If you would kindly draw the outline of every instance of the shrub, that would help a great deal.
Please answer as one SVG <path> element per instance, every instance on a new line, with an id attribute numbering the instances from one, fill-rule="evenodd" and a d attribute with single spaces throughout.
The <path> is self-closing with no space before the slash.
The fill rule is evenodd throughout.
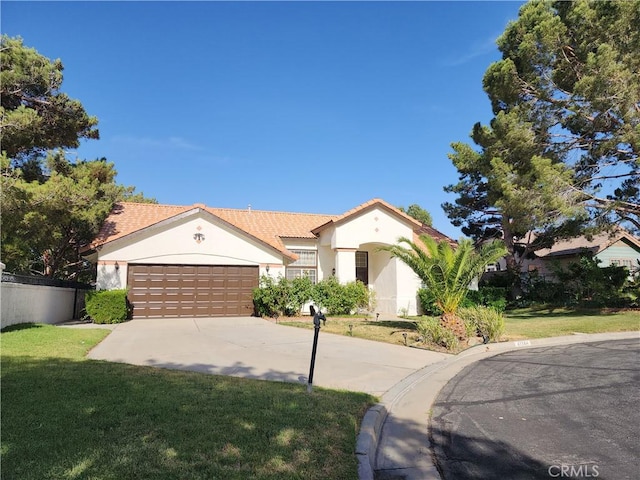
<path id="1" fill-rule="evenodd" d="M 440 344 L 448 350 L 454 350 L 458 348 L 459 342 L 458 338 L 454 332 L 450 330 L 443 327 L 443 331 L 440 340 Z"/>
<path id="2" fill-rule="evenodd" d="M 523 303 L 527 304 L 540 303 L 554 306 L 585 307 L 597 308 L 606 307 L 625 307 L 633 305 L 633 295 L 628 295 L 629 273 L 625 267 L 612 265 L 605 267 L 599 267 L 600 260 L 596 258 L 590 253 L 584 253 L 574 262 L 564 265 L 558 263 L 551 264 L 556 280 L 546 280 L 534 272 L 525 277 L 523 282 L 524 292 Z"/>
<path id="3" fill-rule="evenodd" d="M 87 292 L 85 299 L 85 308 L 87 313 L 95 323 L 102 324 L 109 324 L 120 323 L 126 320 L 129 316 L 130 311 L 127 299 L 127 289 L 118 289 L 116 290 L 104 290 Z"/>
<path id="4" fill-rule="evenodd" d="M 350 314 L 360 308 L 369 308 L 369 291 L 368 287 L 359 281 L 350 282 L 344 285 L 340 284 L 337 278 L 333 276 L 323 280 L 315 285 L 312 290 L 312 300 L 322 309 L 328 314 L 335 315 L 339 315 Z"/>
<path id="5" fill-rule="evenodd" d="M 474 329 L 476 333 L 484 339 L 485 343 L 489 341 L 498 342 L 505 329 L 504 317 L 501 312 L 489 307 L 479 306 L 463 308 L 458 309 L 458 315 L 464 320 L 465 324 Z"/>
<path id="6" fill-rule="evenodd" d="M 435 304 L 435 296 L 429 289 L 425 288 L 420 288 L 417 293 L 421 308 L 424 315 L 433 316 L 439 316 L 443 313 L 441 309 Z"/>
<path id="7" fill-rule="evenodd" d="M 282 314 L 280 297 L 281 299 L 281 295 L 279 282 L 277 282 L 270 276 L 263 275 L 260 279 L 259 287 L 254 289 L 253 294 L 253 298 L 255 314 L 259 316 L 266 316 L 270 317 Z"/>
<path id="8" fill-rule="evenodd" d="M 358 280 L 344 285 L 340 284 L 334 276 L 313 285 L 308 277 L 298 278 L 291 280 L 281 277 L 277 279 L 267 276 L 263 276 L 260 281 L 260 286 L 254 290 L 253 295 L 255 313 L 259 316 L 292 316 L 299 315 L 305 303 L 312 301 L 326 313 L 334 315 L 350 314 L 359 309 L 370 310 L 372 304 L 375 305 L 375 297 L 371 297 L 368 287 Z"/>
<path id="9" fill-rule="evenodd" d="M 290 280 L 280 276 L 276 279 L 266 275 L 261 277 L 259 287 L 254 289 L 253 296 L 255 313 L 259 316 L 292 316 L 299 315 L 304 304 L 310 300 L 312 289 L 312 283 L 308 277 L 303 277 Z"/>
<path id="10" fill-rule="evenodd" d="M 562 285 L 553 281 L 547 280 L 536 271 L 527 272 L 522 283 L 524 295 L 519 304 L 533 304 L 537 303 L 548 304 L 560 304 L 564 302 L 565 298 L 564 289 Z"/>
<path id="11" fill-rule="evenodd" d="M 454 333 L 442 326 L 438 318 L 431 317 L 429 318 L 419 320 L 416 324 L 416 328 L 419 334 L 423 337 L 425 342 L 431 343 L 437 345 L 443 346 L 449 350 L 452 350 L 458 347 L 458 339 Z"/>
<path id="12" fill-rule="evenodd" d="M 469 338 L 474 337 L 478 335 L 478 331 L 477 326 L 472 320 L 463 318 L 463 322 L 465 327 L 466 338 Z"/>
<path id="13" fill-rule="evenodd" d="M 491 307 L 500 312 L 504 312 L 507 305 L 507 289 L 503 287 L 480 286 L 478 290 L 469 290 L 465 299 L 462 303 L 460 307 L 484 306 Z"/>
<path id="14" fill-rule="evenodd" d="M 287 309 L 292 312 L 292 315 L 300 315 L 304 304 L 311 300 L 313 289 L 313 285 L 309 277 L 303 276 L 289 281 L 290 285 Z"/>
<path id="15" fill-rule="evenodd" d="M 589 252 L 580 257 L 578 261 L 570 264 L 565 268 L 557 265 L 554 272 L 564 288 L 565 295 L 572 300 L 574 304 L 579 304 L 583 306 L 600 307 L 620 307 L 626 305 L 622 294 L 624 285 L 627 281 L 629 273 L 625 267 L 612 265 L 605 267 L 599 267 L 600 260 L 596 258 Z"/>

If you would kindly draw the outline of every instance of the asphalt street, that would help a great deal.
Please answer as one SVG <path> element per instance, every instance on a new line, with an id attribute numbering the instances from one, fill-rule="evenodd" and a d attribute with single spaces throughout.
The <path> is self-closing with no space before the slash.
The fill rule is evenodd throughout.
<path id="1" fill-rule="evenodd" d="M 479 361 L 465 368 L 442 389 L 433 406 L 430 428 L 431 443 L 438 468 L 444 480 L 537 479 L 563 478 L 634 479 L 640 478 L 640 342 L 636 339 L 629 339 L 512 351 Z"/>

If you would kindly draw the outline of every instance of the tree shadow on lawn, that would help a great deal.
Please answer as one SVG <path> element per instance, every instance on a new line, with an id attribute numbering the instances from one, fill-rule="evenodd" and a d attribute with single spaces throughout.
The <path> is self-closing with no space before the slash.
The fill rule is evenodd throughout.
<path id="1" fill-rule="evenodd" d="M 366 321 L 362 323 L 366 325 L 378 326 L 397 329 L 401 331 L 416 331 L 416 325 L 415 321 L 404 320 L 381 320 L 379 321 Z"/>
<path id="2" fill-rule="evenodd" d="M 77 361 L 55 358 L 7 357 L 2 364 L 2 478 L 8 480 L 84 478 L 101 479 L 141 478 L 146 479 L 295 479 L 354 478 L 357 466 L 353 451 L 360 420 L 373 398 L 366 394 L 316 389 L 309 396 L 304 385 L 260 381 L 89 360 Z"/>
<path id="3" fill-rule="evenodd" d="M 612 317 L 624 310 L 598 309 L 569 309 L 562 307 L 541 307 L 537 308 L 532 308 L 524 312 L 518 311 L 506 311 L 505 314 L 508 319 L 515 320 L 530 320 L 536 318 L 542 318 L 547 319 L 567 317 L 573 318 L 586 317 Z"/>
<path id="4" fill-rule="evenodd" d="M 25 330 L 37 328 L 43 328 L 43 324 L 33 323 L 22 323 L 20 324 L 16 324 L 5 327 L 4 328 L 0 330 L 1 333 L 5 333 L 15 331 Z"/>

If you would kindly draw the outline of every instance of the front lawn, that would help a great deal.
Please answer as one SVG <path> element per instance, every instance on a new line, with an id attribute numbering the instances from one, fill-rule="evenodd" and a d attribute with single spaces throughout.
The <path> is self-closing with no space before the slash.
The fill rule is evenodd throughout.
<path id="1" fill-rule="evenodd" d="M 506 331 L 505 336 L 507 340 L 530 339 L 569 335 L 577 333 L 598 333 L 628 331 L 640 331 L 640 310 L 615 311 L 592 311 L 546 310 L 520 309 L 508 312 L 506 316 Z"/>
<path id="2" fill-rule="evenodd" d="M 414 341 L 417 336 L 414 320 L 395 319 L 393 320 L 374 320 L 355 316 L 353 317 L 328 317 L 325 325 L 321 327 L 321 333 L 330 333 L 350 336 L 394 344 L 404 344 L 403 332 L 408 333 L 407 340 L 409 342 Z M 281 317 L 278 323 L 284 325 L 310 329 L 314 328 L 311 317 L 298 317 L 294 319 L 289 319 Z"/>
<path id="3" fill-rule="evenodd" d="M 303 385 L 262 381 L 111 363 L 84 359 L 85 353 L 109 333 L 105 330 L 60 328 L 46 325 L 29 325 L 10 328 L 0 335 L 2 350 L 2 432 L 1 447 L 3 479 L 90 479 L 95 480 L 162 479 L 352 479 L 357 478 L 357 462 L 354 454 L 355 440 L 362 416 L 375 399 L 367 394 L 329 390 L 316 387 L 310 396 Z"/>
<path id="4" fill-rule="evenodd" d="M 524 309 L 505 313 L 505 332 L 502 341 L 540 338 L 567 335 L 575 333 L 596 333 L 640 330 L 640 310 L 615 312 L 599 311 L 540 310 Z M 335 318 L 329 317 L 321 332 L 333 333 L 401 345 L 405 344 L 403 333 L 407 333 L 406 341 L 410 346 L 419 338 L 415 325 L 417 318 L 407 319 L 381 320 L 366 319 L 361 317 L 343 318 Z M 310 317 L 292 320 L 282 319 L 279 324 L 308 328 L 314 328 Z M 442 351 L 441 347 L 425 345 L 424 347 Z"/>

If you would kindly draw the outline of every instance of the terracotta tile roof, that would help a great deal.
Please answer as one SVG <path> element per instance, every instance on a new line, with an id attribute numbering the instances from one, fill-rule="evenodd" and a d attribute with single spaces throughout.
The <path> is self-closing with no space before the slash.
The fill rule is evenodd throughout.
<path id="1" fill-rule="evenodd" d="M 248 210 L 213 208 L 205 208 L 205 210 L 232 225 L 250 234 L 256 238 L 293 258 L 297 258 L 295 254 L 288 251 L 281 238 L 298 238 L 315 239 L 316 237 L 311 230 L 319 224 L 323 224 L 335 217 L 331 215 L 295 213 L 254 210 Z"/>
<path id="2" fill-rule="evenodd" d="M 419 222 L 380 199 L 373 199 L 341 215 L 331 215 L 266 211 L 247 209 L 235 209 L 207 207 L 202 204 L 183 206 L 123 202 L 116 205 L 104 223 L 98 235 L 85 251 L 90 250 L 149 227 L 199 208 L 279 251 L 290 258 L 297 257 L 287 250 L 282 239 L 287 238 L 315 239 L 317 233 L 330 224 L 340 223 L 351 216 L 379 204 L 408 220 L 414 227 L 415 235 L 425 232 L 438 240 L 445 239 L 453 241 L 438 231 Z"/>
<path id="3" fill-rule="evenodd" d="M 445 240 L 449 242 L 453 247 L 457 246 L 457 241 L 454 240 L 435 229 L 427 225 L 423 224 L 414 234 L 415 237 L 419 238 L 419 236 L 424 234 L 428 235 L 432 237 L 439 242 Z"/>
<path id="4" fill-rule="evenodd" d="M 606 232 L 594 236 L 589 241 L 585 236 L 557 241 L 551 248 L 543 249 L 536 251 L 536 255 L 540 257 L 569 255 L 576 254 L 585 249 L 591 251 L 596 254 L 602 251 L 621 239 L 626 239 L 640 248 L 640 240 L 625 231 L 618 231 L 613 234 Z"/>
<path id="5" fill-rule="evenodd" d="M 141 203 L 122 202 L 115 205 L 108 217 L 103 224 L 97 236 L 89 247 L 91 249 L 151 226 L 172 217 L 190 210 L 194 208 L 193 206 L 181 206 Z"/>

